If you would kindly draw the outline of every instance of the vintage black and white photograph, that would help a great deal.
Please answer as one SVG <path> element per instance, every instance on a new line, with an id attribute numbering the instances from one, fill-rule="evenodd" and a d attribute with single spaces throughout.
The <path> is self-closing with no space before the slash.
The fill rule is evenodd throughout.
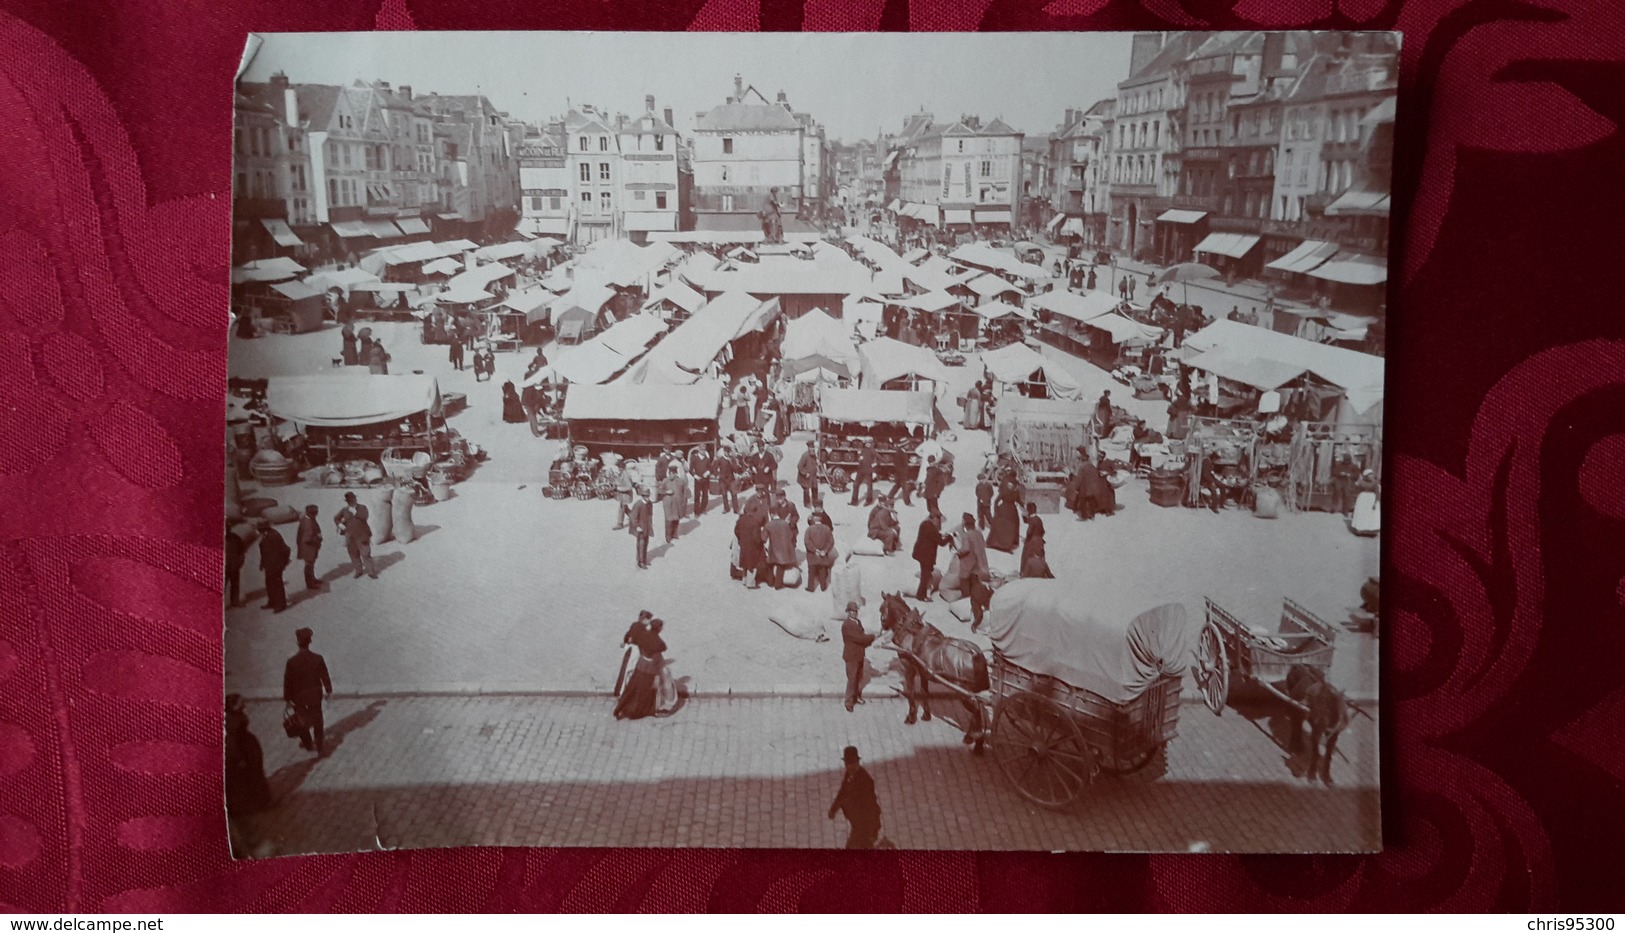
<path id="1" fill-rule="evenodd" d="M 465 845 L 1242 852 L 1379 851 L 1378 604 L 1389 200 L 1399 38 L 1395 33 L 1228 31 L 1079 34 L 346 33 L 253 35 L 235 90 L 224 608 L 225 803 L 236 857 Z"/>

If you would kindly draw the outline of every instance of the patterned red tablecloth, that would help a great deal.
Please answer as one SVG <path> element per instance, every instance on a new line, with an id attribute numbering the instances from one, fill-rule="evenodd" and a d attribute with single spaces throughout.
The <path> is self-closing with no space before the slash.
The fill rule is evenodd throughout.
<path id="1" fill-rule="evenodd" d="M 1619 293 L 1625 242 L 1625 5 L 1611 0 L 832 0 L 493 1 L 476 14 L 465 0 L 238 0 L 232 3 L 0 0 L 0 582 L 0 910 L 1023 910 L 1619 910 L 1619 844 L 1625 833 L 1625 327 Z M 483 849 L 230 862 L 225 849 L 219 772 L 221 400 L 224 389 L 232 111 L 229 84 L 247 31 L 480 28 L 934 30 L 1234 28 L 1402 28 L 1405 32 L 1394 207 L 1399 246 L 1391 295 L 1386 676 L 1386 853 L 1368 858 Z"/>

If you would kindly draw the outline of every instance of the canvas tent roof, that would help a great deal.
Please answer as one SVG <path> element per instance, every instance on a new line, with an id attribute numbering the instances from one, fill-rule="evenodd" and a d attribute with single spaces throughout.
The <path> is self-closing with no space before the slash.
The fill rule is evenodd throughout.
<path id="1" fill-rule="evenodd" d="M 1030 320 L 1034 318 L 1034 314 L 1026 308 L 1004 301 L 986 303 L 975 308 L 977 314 L 989 320 L 1011 315 Z"/>
<path id="2" fill-rule="evenodd" d="M 943 291 L 934 291 L 891 302 L 899 306 L 927 312 L 941 311 L 962 303 L 962 298 Z"/>
<path id="3" fill-rule="evenodd" d="M 999 399 L 996 409 L 996 417 L 1002 421 L 1007 420 L 1039 424 L 1054 424 L 1077 425 L 1090 421 L 1094 414 L 1093 405 L 1080 399 L 1032 399 L 1014 393 Z"/>
<path id="4" fill-rule="evenodd" d="M 464 283 L 460 285 L 455 285 L 443 291 L 435 293 L 431 296 L 435 301 L 453 304 L 476 304 L 491 299 L 495 297 L 482 287 L 469 283 Z"/>
<path id="5" fill-rule="evenodd" d="M 1041 372 L 1052 396 L 1063 399 L 1077 399 L 1082 397 L 1082 387 L 1073 375 L 1058 363 L 1051 360 L 1024 344 L 1016 343 L 982 353 L 981 361 L 994 378 L 1005 383 L 1019 383 L 1029 381 L 1034 373 Z"/>
<path id="6" fill-rule="evenodd" d="M 361 372 L 355 373 L 271 377 L 267 383 L 267 406 L 274 416 L 297 424 L 327 427 L 348 427 L 400 421 L 409 416 L 426 412 L 441 414 L 441 398 L 437 380 L 432 376 L 404 374 L 382 376 Z"/>
<path id="7" fill-rule="evenodd" d="M 902 377 L 913 376 L 932 381 L 944 388 L 950 376 L 946 368 L 930 350 L 886 337 L 881 337 L 866 343 L 860 348 L 861 364 L 861 383 L 864 388 L 880 389 L 886 382 Z"/>
<path id="8" fill-rule="evenodd" d="M 1380 357 L 1341 347 L 1317 343 L 1267 329 L 1228 320 L 1219 320 L 1185 338 L 1186 359 L 1200 352 L 1224 347 L 1234 357 L 1244 359 L 1265 359 L 1300 366 L 1324 382 L 1342 388 L 1354 413 L 1366 412 L 1383 399 L 1385 361 Z"/>
<path id="9" fill-rule="evenodd" d="M 1003 294 L 1009 294 L 1024 295 L 1022 289 L 999 276 L 989 273 L 970 280 L 965 283 L 969 288 L 982 298 L 988 298 Z"/>
<path id="10" fill-rule="evenodd" d="M 691 314 L 695 313 L 707 303 L 705 297 L 681 281 L 674 280 L 654 292 L 645 303 L 643 307 L 648 308 L 665 300 Z"/>
<path id="11" fill-rule="evenodd" d="M 622 320 L 606 330 L 596 339 L 612 350 L 629 359 L 643 352 L 656 336 L 668 330 L 668 325 L 652 314 L 637 314 Z"/>
<path id="12" fill-rule="evenodd" d="M 695 381 L 703 371 L 733 340 L 746 333 L 761 329 L 779 313 L 778 298 L 763 300 L 742 292 L 730 292 L 719 296 L 674 329 L 629 372 L 625 380 L 633 383 L 654 382 L 685 384 Z"/>
<path id="13" fill-rule="evenodd" d="M 716 421 L 721 409 L 721 383 L 715 380 L 702 380 L 690 385 L 679 386 L 659 384 L 636 385 L 616 384 L 612 386 L 584 385 L 573 386 L 566 398 L 563 415 L 566 420 L 665 421 Z"/>
<path id="14" fill-rule="evenodd" d="M 850 326 L 822 313 L 808 313 L 786 323 L 781 348 L 781 356 L 786 366 L 800 360 L 821 357 L 843 366 L 849 376 L 856 376 L 861 368 L 861 358 L 851 336 Z"/>
<path id="15" fill-rule="evenodd" d="M 827 421 L 846 423 L 874 422 L 932 425 L 934 417 L 934 398 L 931 392 L 866 389 L 841 389 L 825 388 L 820 395 L 820 416 Z"/>
<path id="16" fill-rule="evenodd" d="M 1041 279 L 1048 278 L 1048 272 L 1041 267 L 1018 260 L 1013 254 L 1009 254 L 980 243 L 967 243 L 958 247 L 948 254 L 948 258 L 966 265 L 998 270 L 1029 279 Z"/>
<path id="17" fill-rule="evenodd" d="M 347 293 L 363 283 L 379 282 L 379 276 L 358 268 L 353 268 L 316 272 L 303 280 L 306 284 L 324 291 L 335 288 Z"/>
<path id="18" fill-rule="evenodd" d="M 922 247 L 913 247 L 900 256 L 907 263 L 914 264 L 930 255 L 929 251 Z"/>
<path id="19" fill-rule="evenodd" d="M 595 316 L 615 295 L 615 291 L 608 286 L 579 281 L 554 303 L 555 315 L 578 309 Z"/>
<path id="20" fill-rule="evenodd" d="M 1088 691 L 1118 705 L 1138 698 L 1164 675 L 1182 676 L 1194 656 L 1194 642 L 1183 603 L 1169 602 L 1144 611 L 1121 607 L 1129 598 L 1122 587 L 1098 587 L 1081 591 L 1074 580 L 1024 579 L 1009 582 L 992 596 L 987 619 L 987 630 L 999 652 L 1011 662 L 1031 672 L 1051 676 L 1075 688 Z"/>
<path id="21" fill-rule="evenodd" d="M 321 297 L 324 293 L 323 291 L 312 287 L 305 283 L 297 281 L 273 282 L 269 287 L 283 297 L 291 301 L 298 301 Z"/>
<path id="22" fill-rule="evenodd" d="M 424 264 L 421 268 L 422 273 L 428 275 L 442 274 L 449 275 L 457 273 L 462 267 L 461 262 L 450 257 L 443 257 Z"/>
<path id="23" fill-rule="evenodd" d="M 515 293 L 502 302 L 502 307 L 525 316 L 528 325 L 547 318 L 547 306 L 557 297 L 541 288 L 534 288 Z"/>
<path id="24" fill-rule="evenodd" d="M 281 281 L 293 278 L 305 271 L 305 267 L 290 258 L 282 257 L 254 260 L 232 269 L 232 284 Z"/>
<path id="25" fill-rule="evenodd" d="M 448 283 L 450 289 L 455 290 L 463 288 L 471 289 L 483 289 L 493 282 L 515 274 L 513 269 L 500 263 L 490 263 L 484 265 L 474 266 L 451 278 Z"/>
<path id="26" fill-rule="evenodd" d="M 603 382 L 627 366 L 628 359 L 602 343 L 597 337 L 576 346 L 558 349 L 557 357 L 550 364 L 558 376 L 577 386 L 594 385 Z"/>
<path id="27" fill-rule="evenodd" d="M 1080 322 L 1085 322 L 1113 311 L 1120 304 L 1119 300 L 1102 291 L 1091 291 L 1080 294 L 1058 290 L 1053 290 L 1034 297 L 1027 302 L 1028 309 L 1047 311 Z"/>
<path id="28" fill-rule="evenodd" d="M 1222 347 L 1206 351 L 1186 360 L 1186 365 L 1200 371 L 1216 374 L 1222 378 L 1241 383 L 1263 391 L 1273 390 L 1303 375 L 1307 370 L 1302 366 L 1274 360 L 1242 357 Z"/>
<path id="29" fill-rule="evenodd" d="M 1117 313 L 1108 313 L 1090 319 L 1084 322 L 1086 326 L 1103 330 L 1109 335 L 1113 343 L 1128 345 L 1140 343 L 1153 343 L 1161 339 L 1163 331 L 1159 328 L 1143 324 Z"/>
<path id="30" fill-rule="evenodd" d="M 511 259 L 532 254 L 532 245 L 527 242 L 511 242 L 491 245 L 477 249 L 474 254 L 476 258 L 484 262 L 493 262 Z"/>

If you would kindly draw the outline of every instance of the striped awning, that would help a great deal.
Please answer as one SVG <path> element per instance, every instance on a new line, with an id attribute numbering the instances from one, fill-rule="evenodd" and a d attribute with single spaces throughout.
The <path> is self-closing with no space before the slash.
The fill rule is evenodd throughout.
<path id="1" fill-rule="evenodd" d="M 391 239 L 398 238 L 404 235 L 393 223 L 387 220 L 367 220 L 363 222 L 367 229 L 368 234 L 380 239 Z"/>
<path id="2" fill-rule="evenodd" d="M 1315 240 L 1305 240 L 1288 253 L 1271 262 L 1266 264 L 1267 268 L 1288 272 L 1306 273 L 1322 264 L 1339 250 L 1335 243 Z"/>
<path id="3" fill-rule="evenodd" d="M 1233 258 L 1243 258 L 1259 241 L 1261 237 L 1254 235 L 1223 233 L 1211 233 L 1195 247 L 1195 252 L 1212 254 Z"/>

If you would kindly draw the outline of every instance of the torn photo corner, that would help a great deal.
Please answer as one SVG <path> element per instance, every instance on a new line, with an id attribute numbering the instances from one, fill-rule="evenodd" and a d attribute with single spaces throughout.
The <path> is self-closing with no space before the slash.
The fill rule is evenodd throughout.
<path id="1" fill-rule="evenodd" d="M 224 589 L 225 789 L 233 850 L 238 857 L 471 845 L 1333 853 L 1380 851 L 1378 645 L 1389 224 L 1399 36 L 1391 32 L 820 34 L 394 32 L 249 35 L 235 82 Z"/>

